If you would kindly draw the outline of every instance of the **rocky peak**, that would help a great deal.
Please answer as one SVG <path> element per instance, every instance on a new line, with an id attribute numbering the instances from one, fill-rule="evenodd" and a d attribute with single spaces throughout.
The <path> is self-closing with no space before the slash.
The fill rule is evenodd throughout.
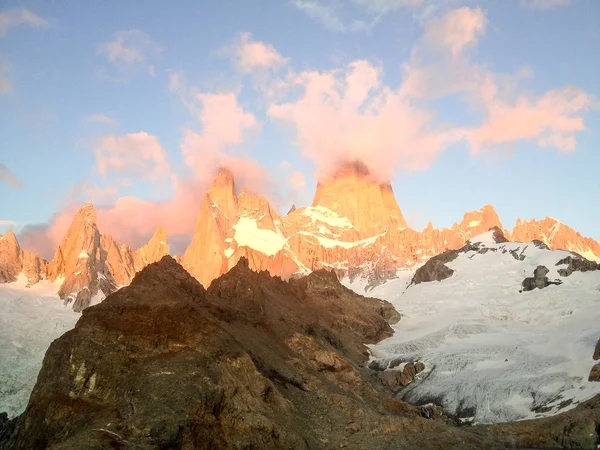
<path id="1" fill-rule="evenodd" d="M 579 232 L 552 217 L 546 217 L 540 221 L 533 219 L 529 221 L 518 219 L 516 223 L 511 236 L 513 240 L 521 242 L 526 242 L 534 240 L 540 240 L 551 249 L 560 249 L 575 252 L 587 259 L 594 261 L 600 262 L 600 244 L 591 238 L 582 236 Z"/>
<path id="2" fill-rule="evenodd" d="M 17 239 L 13 231 L 9 230 L 4 236 L 0 235 L 0 283 L 8 283 L 16 281 L 19 274 L 23 273 L 27 276 L 28 285 L 36 284 L 44 275 L 46 270 L 46 262 L 34 253 L 21 249 Z"/>
<path id="3" fill-rule="evenodd" d="M 366 165 L 359 161 L 343 163 L 333 175 L 325 178 L 318 183 L 312 206 L 324 206 L 342 217 L 346 217 L 359 232 L 362 237 L 368 237 L 382 233 L 390 229 L 406 228 L 406 223 L 395 198 L 393 191 L 389 183 L 378 183 L 371 175 Z"/>
<path id="4" fill-rule="evenodd" d="M 22 269 L 21 250 L 15 235 L 10 229 L 6 234 L 0 237 L 0 282 L 5 283 L 15 281 Z"/>
<path id="5" fill-rule="evenodd" d="M 47 276 L 52 282 L 61 277 L 65 277 L 58 293 L 59 297 L 67 302 L 74 301 L 73 307 L 75 311 L 80 311 L 89 306 L 92 299 L 100 290 L 106 296 L 117 288 L 115 282 L 106 266 L 107 252 L 102 248 L 101 241 L 102 237 L 96 223 L 96 213 L 92 204 L 87 202 L 76 214 L 62 242 L 58 248 L 52 261 L 48 264 Z"/>
<path id="6" fill-rule="evenodd" d="M 12 247 L 14 246 L 19 247 L 19 245 L 16 237 L 11 228 L 5 235 L 0 235 L 0 240 L 6 241 L 8 245 Z"/>
<path id="7" fill-rule="evenodd" d="M 159 261 L 166 255 L 170 255 L 170 248 L 168 242 L 168 238 L 166 230 L 163 226 L 159 226 L 149 241 L 143 246 L 134 252 L 135 267 L 135 271 L 139 271 L 149 264 Z"/>
<path id="8" fill-rule="evenodd" d="M 214 203 L 228 219 L 233 219 L 237 214 L 237 204 L 236 187 L 233 174 L 228 168 L 219 168 L 216 174 L 212 184 L 208 190 L 207 195 L 212 203 Z"/>
<path id="9" fill-rule="evenodd" d="M 488 231 L 492 231 L 492 237 L 495 243 L 502 243 L 509 242 L 509 241 L 505 236 L 503 230 L 498 227 L 499 226 L 494 226 Z"/>

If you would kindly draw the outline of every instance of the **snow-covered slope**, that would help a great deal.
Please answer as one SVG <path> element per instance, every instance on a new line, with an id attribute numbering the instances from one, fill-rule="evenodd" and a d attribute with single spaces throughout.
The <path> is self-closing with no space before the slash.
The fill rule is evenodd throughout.
<path id="1" fill-rule="evenodd" d="M 15 282 L 8 284 L 0 284 L 0 412 L 7 412 L 11 418 L 24 410 L 41 368 L 44 355 L 51 342 L 73 327 L 80 316 L 58 298 L 57 292 L 63 280 L 58 278 L 54 283 L 43 280 L 31 287 L 27 287 L 27 278 L 22 273 Z"/>
<path id="2" fill-rule="evenodd" d="M 445 265 L 454 270 L 452 276 L 442 281 L 425 282 L 408 287 L 411 277 L 404 276 L 373 289 L 368 295 L 390 300 L 403 316 L 391 338 L 371 347 L 372 357 L 385 365 L 390 361 L 419 359 L 426 363 L 428 369 L 400 393 L 400 397 L 412 403 L 425 403 L 432 401 L 443 405 L 446 412 L 461 417 L 473 417 L 475 423 L 495 423 L 551 415 L 570 408 L 600 392 L 600 384 L 586 381 L 593 363 L 592 356 L 600 334 L 600 271 L 576 272 L 567 277 L 560 276 L 556 270 L 567 266 L 556 266 L 557 262 L 573 254 L 563 251 L 550 251 L 528 243 L 494 243 L 489 232 L 471 241 L 481 241 L 485 253 L 473 250 L 462 253 Z M 523 278 L 531 277 L 538 264 L 548 267 L 548 280 L 560 279 L 562 284 L 520 293 Z M 520 255 L 525 255 L 523 260 L 516 259 Z"/>

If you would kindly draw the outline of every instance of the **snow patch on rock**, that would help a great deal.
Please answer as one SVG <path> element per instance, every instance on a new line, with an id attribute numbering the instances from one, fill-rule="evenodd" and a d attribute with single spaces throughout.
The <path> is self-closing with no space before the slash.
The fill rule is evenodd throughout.
<path id="1" fill-rule="evenodd" d="M 284 247 L 286 240 L 282 235 L 270 230 L 258 228 L 256 220 L 248 217 L 241 217 L 234 227 L 235 233 L 234 238 L 239 246 L 246 246 L 253 249 L 270 256 L 274 255 Z"/>

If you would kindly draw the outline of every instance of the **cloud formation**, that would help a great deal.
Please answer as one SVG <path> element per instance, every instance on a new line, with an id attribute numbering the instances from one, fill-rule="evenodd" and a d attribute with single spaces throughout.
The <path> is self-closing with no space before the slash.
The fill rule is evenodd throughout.
<path id="1" fill-rule="evenodd" d="M 269 44 L 254 40 L 249 33 L 241 33 L 234 46 L 227 49 L 240 75 L 253 75 L 267 72 L 266 83 L 258 89 L 266 106 L 265 115 L 292 133 L 294 142 L 302 154 L 315 163 L 320 178 L 328 176 L 345 160 L 362 160 L 381 181 L 388 181 L 398 169 L 412 171 L 428 169 L 445 149 L 462 141 L 474 156 L 525 141 L 564 152 L 575 150 L 577 133 L 585 129 L 584 117 L 587 111 L 598 107 L 598 99 L 574 86 L 558 87 L 535 95 L 523 88 L 522 80 L 533 76 L 531 69 L 523 68 L 511 74 L 496 73 L 485 62 L 476 60 L 476 49 L 488 26 L 488 20 L 480 8 L 461 7 L 434 14 L 424 22 L 422 36 L 413 47 L 410 60 L 401 67 L 401 81 L 395 84 L 386 83 L 382 66 L 366 59 L 355 60 L 331 69 L 295 71 L 290 61 Z M 144 132 L 105 136 L 95 146 L 99 173 L 148 181 L 168 176 L 173 185 L 173 196 L 166 200 L 149 200 L 131 196 L 119 197 L 119 185 L 85 185 L 86 198 L 106 204 L 97 208 L 100 230 L 111 234 L 120 242 L 136 247 L 144 244 L 158 226 L 165 226 L 171 239 L 183 244 L 192 233 L 199 205 L 218 167 L 224 166 L 232 170 L 239 188 L 246 186 L 252 191 L 265 194 L 278 206 L 306 188 L 306 178 L 287 163 L 282 163 L 276 174 L 288 183 L 281 193 L 271 190 L 269 174 L 244 151 L 245 144 L 260 132 L 263 118 L 253 109 L 251 113 L 240 101 L 239 90 L 208 91 L 189 86 L 182 73 L 172 73 L 168 89 L 179 97 L 190 113 L 190 121 L 182 128 L 180 146 L 181 166 L 171 163 L 157 137 Z M 480 117 L 467 125 L 454 122 L 454 117 L 439 117 L 436 102 L 447 97 L 458 101 Z M 425 6 L 427 2 L 382 0 L 371 3 L 355 0 L 355 6 L 385 13 L 401 8 Z M 43 234 L 56 247 L 74 212 L 68 209 L 56 216 Z M 120 51 L 120 60 L 139 61 L 138 55 Z M 35 233 L 30 228 L 25 235 L 34 243 Z"/>
<path id="2" fill-rule="evenodd" d="M 49 25 L 47 21 L 38 15 L 24 8 L 12 9 L 0 12 L 0 38 L 8 33 L 9 29 L 18 26 L 28 26 L 36 28 L 41 28 L 46 27 Z"/>
<path id="3" fill-rule="evenodd" d="M 160 56 L 162 52 L 162 48 L 156 43 L 145 33 L 136 29 L 116 32 L 112 41 L 107 42 L 100 45 L 97 50 L 98 54 L 105 56 L 108 61 L 118 68 L 122 69 L 128 66 L 140 66 L 145 67 L 149 75 L 154 76 L 155 72 L 154 67 L 151 61 Z"/>
<path id="4" fill-rule="evenodd" d="M 172 183 L 173 193 L 170 198 L 162 200 L 143 199 L 135 196 L 119 196 L 119 186 L 115 184 L 95 186 L 85 182 L 77 186 L 75 198 L 69 198 L 69 205 L 54 216 L 47 225 L 31 225 L 22 231 L 21 238 L 28 248 L 48 258 L 60 243 L 77 209 L 84 201 L 93 201 L 96 206 L 99 230 L 103 233 L 111 234 L 117 242 L 136 248 L 146 243 L 159 226 L 165 226 L 174 251 L 181 254 L 187 245 L 192 234 L 200 204 L 218 168 L 222 166 L 231 169 L 240 188 L 245 186 L 252 192 L 265 192 L 268 188 L 269 178 L 266 170 L 239 150 L 244 142 L 260 129 L 260 123 L 253 114 L 247 112 L 239 105 L 236 94 L 232 92 L 203 92 L 194 87 L 189 87 L 182 75 L 172 75 L 169 88 L 179 96 L 190 112 L 199 131 L 190 126 L 183 128 L 181 143 L 181 153 L 187 174 L 175 176 L 173 167 L 157 137 L 144 132 L 106 136 L 100 139 L 95 147 L 98 173 L 131 178 L 135 180 L 154 180 L 166 176 Z"/>
<path id="5" fill-rule="evenodd" d="M 364 31 L 370 29 L 374 25 L 377 20 L 376 18 L 369 21 L 362 18 L 346 22 L 340 17 L 342 5 L 338 3 L 334 3 L 330 2 L 326 3 L 321 0 L 293 0 L 292 3 L 296 8 L 305 13 L 313 19 L 319 22 L 326 28 L 331 31 L 338 32 L 351 32 Z"/>
<path id="6" fill-rule="evenodd" d="M 446 7 L 445 3 L 440 0 L 349 0 L 345 1 L 331 0 L 292 0 L 291 4 L 299 10 L 303 12 L 329 30 L 335 32 L 362 32 L 371 30 L 380 20 L 384 15 L 408 8 L 417 16 L 427 16 L 441 7 Z"/>
<path id="7" fill-rule="evenodd" d="M 286 64 L 288 60 L 285 58 L 270 44 L 254 40 L 251 33 L 247 32 L 242 32 L 239 36 L 234 45 L 225 49 L 225 53 L 230 56 L 235 66 L 243 73 L 249 74 L 258 71 L 262 71 L 277 70 Z"/>
<path id="8" fill-rule="evenodd" d="M 386 181 L 390 179 L 396 166 L 411 170 L 419 170 L 427 168 L 447 145 L 459 139 L 460 135 L 455 130 L 439 127 L 434 129 L 432 125 L 433 114 L 427 110 L 413 105 L 394 89 L 384 84 L 382 80 L 382 69 L 365 60 L 357 60 L 342 68 L 324 72 L 310 71 L 303 72 L 289 80 L 293 85 L 302 89 L 303 94 L 286 102 L 271 105 L 268 110 L 269 117 L 292 126 L 301 152 L 315 162 L 322 176 L 326 176 L 335 170 L 342 161 L 359 159 L 367 164 L 376 177 Z"/>
<path id="9" fill-rule="evenodd" d="M 361 159 L 381 180 L 389 180 L 397 167 L 407 170 L 423 170 L 428 168 L 447 147 L 464 140 L 469 146 L 473 155 L 522 141 L 531 141 L 542 147 L 549 147 L 564 151 L 574 150 L 576 143 L 576 134 L 585 129 L 583 116 L 586 111 L 598 107 L 598 100 L 580 89 L 570 86 L 553 89 L 539 96 L 531 95 L 521 87 L 521 80 L 533 76 L 527 67 L 508 75 L 493 72 L 484 64 L 474 62 L 468 49 L 476 46 L 486 30 L 487 20 L 481 8 L 460 7 L 425 21 L 422 39 L 413 46 L 410 61 L 402 67 L 402 82 L 396 87 L 385 85 L 381 67 L 366 60 L 358 60 L 328 71 L 305 71 L 297 74 L 290 71 L 283 81 L 292 93 L 282 101 L 269 103 L 268 114 L 272 119 L 291 127 L 301 152 L 316 163 L 321 177 L 326 177 L 344 160 Z M 435 101 L 454 96 L 469 108 L 481 112 L 482 123 L 468 126 L 444 121 L 435 114 Z"/>
<path id="10" fill-rule="evenodd" d="M 0 182 L 8 185 L 16 189 L 20 189 L 24 186 L 20 179 L 13 174 L 4 163 L 0 163 Z"/>
<path id="11" fill-rule="evenodd" d="M 555 9 L 558 8 L 570 5 L 573 0 L 521 0 L 524 5 L 532 9 L 545 10 Z"/>
<path id="12" fill-rule="evenodd" d="M 12 92 L 13 88 L 9 78 L 10 69 L 10 65 L 7 59 L 0 54 L 0 95 L 5 94 Z"/>
<path id="13" fill-rule="evenodd" d="M 446 14 L 438 18 L 435 18 L 426 23 L 424 39 L 431 45 L 438 46 L 448 49 L 454 57 L 458 56 L 466 46 L 475 44 L 478 38 L 484 31 L 486 23 L 486 18 L 480 8 L 474 8 L 462 7 L 457 9 L 451 10 Z"/>
<path id="14" fill-rule="evenodd" d="M 98 167 L 98 171 L 101 175 L 105 175 L 109 172 L 118 172 L 132 174 L 146 180 L 155 181 L 168 173 L 170 166 L 167 158 L 167 154 L 156 136 L 150 135 L 143 131 L 122 135 L 111 135 L 100 138 L 95 147 L 95 151 Z"/>
<path id="15" fill-rule="evenodd" d="M 114 125 L 117 123 L 114 119 L 106 115 L 102 114 L 93 114 L 87 117 L 86 116 L 86 121 L 89 122 L 101 124 L 106 125 L 110 125 L 108 126 Z"/>

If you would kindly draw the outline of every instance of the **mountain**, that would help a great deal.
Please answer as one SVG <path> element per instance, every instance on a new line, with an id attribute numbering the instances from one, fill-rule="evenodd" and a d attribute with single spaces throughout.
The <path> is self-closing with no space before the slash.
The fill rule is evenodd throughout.
<path id="1" fill-rule="evenodd" d="M 241 257 L 246 257 L 254 270 L 268 270 L 271 274 L 287 278 L 303 275 L 322 268 L 334 270 L 340 278 L 365 277 L 369 282 L 369 288 L 395 277 L 398 269 L 415 267 L 447 249 L 459 249 L 467 239 L 497 227 L 507 236 L 512 236 L 503 226 L 493 206 L 487 205 L 476 211 L 466 213 L 461 221 L 453 224 L 450 228 L 434 229 L 431 223 L 421 232 L 408 228 L 389 183 L 382 183 L 374 178 L 365 165 L 359 162 L 349 162 L 341 165 L 338 170 L 318 183 L 312 205 L 307 207 L 291 208 L 287 215 L 280 218 L 264 198 L 251 194 L 244 188 L 238 196 L 232 173 L 226 169 L 219 170 L 201 205 L 194 237 L 183 258 L 184 267 L 205 286 L 235 265 Z M 600 248 L 596 242 L 573 233 L 566 234 L 560 239 L 546 240 L 542 229 L 533 225 L 519 226 L 519 221 L 514 232 L 518 238 L 523 237 L 523 230 L 528 230 L 527 240 L 538 239 L 547 242 L 550 248 L 559 248 L 579 252 L 589 258 L 600 258 Z"/>
<path id="2" fill-rule="evenodd" d="M 432 401 L 442 406 L 447 413 L 470 423 L 496 423 L 549 416 L 576 407 L 600 392 L 597 383 L 592 383 L 594 362 L 592 357 L 599 338 L 600 311 L 598 307 L 600 283 L 600 265 L 571 252 L 550 249 L 542 242 L 509 242 L 497 228 L 471 239 L 459 249 L 446 251 L 432 258 L 414 272 L 406 271 L 395 280 L 374 288 L 369 294 L 390 301 L 402 315 L 393 337 L 370 348 L 375 365 L 382 369 L 409 361 L 423 361 L 426 366 L 424 374 L 398 393 L 398 397 L 416 405 Z"/>
<path id="3" fill-rule="evenodd" d="M 27 278 L 29 285 L 37 283 L 43 276 L 46 270 L 46 262 L 37 255 L 26 250 L 21 249 L 16 237 L 10 229 L 5 235 L 0 235 L 0 283 L 8 283 L 16 281 L 19 274 L 24 273 Z"/>
<path id="4" fill-rule="evenodd" d="M 448 249 L 458 249 L 469 239 L 496 227 L 508 238 L 518 241 L 540 240 L 550 248 L 573 251 L 588 259 L 600 261 L 600 244 L 553 219 L 518 221 L 512 233 L 504 228 L 493 206 L 487 205 L 478 210 L 465 213 L 462 220 L 449 228 L 437 229 L 430 223 L 424 230 L 418 231 L 408 227 L 389 182 L 376 179 L 360 161 L 342 163 L 338 169 L 319 181 L 311 206 L 290 209 L 286 216 L 280 216 L 265 198 L 236 185 L 232 172 L 226 168 L 220 168 L 201 203 L 192 239 L 180 260 L 185 269 L 205 286 L 235 266 L 243 256 L 253 270 L 263 270 L 286 279 L 301 276 L 323 268 L 333 270 L 341 278 L 365 278 L 369 289 L 396 277 L 399 269 L 415 268 Z M 60 291 L 61 298 L 74 300 L 75 308 L 79 310 L 91 303 L 95 295 L 103 296 L 119 287 L 129 284 L 135 273 L 169 252 L 165 229 L 159 228 L 148 244 L 136 251 L 114 242 L 112 238 L 99 232 L 92 204 L 87 204 L 77 214 L 69 231 L 46 270 L 44 261 L 24 250 L 20 250 L 11 231 L 0 243 L 0 282 L 11 282 L 25 270 L 32 284 L 44 276 L 51 280 L 65 278 Z"/>
<path id="5" fill-rule="evenodd" d="M 135 273 L 149 264 L 157 261 L 170 252 L 165 229 L 160 227 L 149 242 L 134 252 L 127 246 L 116 243 L 110 235 L 102 235 L 98 229 L 96 211 L 91 203 L 86 203 L 76 214 L 53 258 L 49 263 L 26 251 L 21 250 L 14 234 L 10 231 L 0 238 L 0 282 L 14 282 L 21 272 L 27 276 L 30 286 L 44 279 L 60 285 L 57 295 L 67 303 L 73 302 L 73 310 L 80 311 L 121 287 L 130 283 Z"/>
<path id="6" fill-rule="evenodd" d="M 390 184 L 386 183 L 380 184 L 372 177 L 367 166 L 358 161 L 343 163 L 335 173 L 327 179 L 318 183 L 312 206 L 325 208 L 341 217 L 347 218 L 356 231 L 359 239 L 367 238 L 381 233 L 390 229 L 407 228 L 406 223 L 398 205 Z"/>
<path id="7" fill-rule="evenodd" d="M 515 227 L 512 234 L 512 238 L 517 241 L 527 242 L 535 239 L 540 240 L 546 244 L 549 248 L 556 249 L 564 249 L 575 252 L 588 259 L 600 262 L 600 243 L 590 238 L 583 237 L 580 233 L 554 218 L 546 217 L 545 219 L 538 221 L 534 219 L 527 221 L 517 220 Z"/>
<path id="8" fill-rule="evenodd" d="M 399 319 L 389 302 L 363 297 L 343 287 L 333 273 L 322 270 L 289 282 L 250 270 L 245 258 L 205 289 L 169 256 L 137 273 L 130 285 L 108 296 L 104 302 L 86 309 L 73 329 L 51 343 L 24 414 L 11 420 L 0 414 L 0 449 L 69 448 L 288 448 L 299 449 L 365 448 L 388 449 L 419 448 L 494 449 L 569 446 L 576 448 L 595 448 L 599 440 L 600 396 L 567 413 L 545 419 L 492 426 L 458 428 L 436 405 L 413 406 L 391 397 L 391 392 L 381 382 L 381 374 L 368 367 L 369 351 L 366 344 L 373 345 L 392 335 L 391 323 Z M 382 373 L 398 372 L 392 368 Z"/>

